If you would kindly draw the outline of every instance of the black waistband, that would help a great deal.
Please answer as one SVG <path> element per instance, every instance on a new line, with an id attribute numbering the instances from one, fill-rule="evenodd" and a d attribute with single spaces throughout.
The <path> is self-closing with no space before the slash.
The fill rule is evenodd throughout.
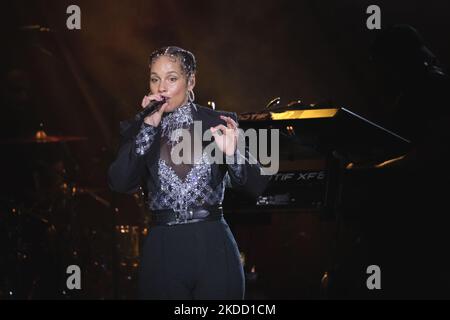
<path id="1" fill-rule="evenodd" d="M 184 224 L 193 223 L 204 221 L 209 221 L 220 220 L 223 216 L 222 206 L 207 206 L 203 207 L 193 208 L 181 211 L 175 211 L 171 209 L 159 210 L 152 210 L 150 215 L 151 219 L 151 225 L 164 225 L 168 226 Z"/>

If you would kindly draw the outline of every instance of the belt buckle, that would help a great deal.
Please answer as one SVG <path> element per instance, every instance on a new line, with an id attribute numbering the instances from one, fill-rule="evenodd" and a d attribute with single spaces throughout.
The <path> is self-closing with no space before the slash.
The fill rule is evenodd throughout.
<path id="1" fill-rule="evenodd" d="M 192 220 L 194 212 L 193 209 L 184 209 L 180 211 L 176 211 L 175 219 L 176 220 L 167 224 L 169 225 L 174 225 L 185 224 L 189 223 L 189 220 Z"/>

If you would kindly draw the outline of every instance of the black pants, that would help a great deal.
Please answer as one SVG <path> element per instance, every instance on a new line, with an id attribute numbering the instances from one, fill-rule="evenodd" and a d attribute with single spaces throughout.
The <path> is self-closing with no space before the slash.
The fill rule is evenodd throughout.
<path id="1" fill-rule="evenodd" d="M 140 268 L 139 289 L 139 298 L 144 299 L 243 299 L 245 283 L 243 270 L 237 245 L 226 221 L 223 219 L 218 221 L 203 222 L 174 226 L 156 226 L 151 228 L 144 245 Z"/>

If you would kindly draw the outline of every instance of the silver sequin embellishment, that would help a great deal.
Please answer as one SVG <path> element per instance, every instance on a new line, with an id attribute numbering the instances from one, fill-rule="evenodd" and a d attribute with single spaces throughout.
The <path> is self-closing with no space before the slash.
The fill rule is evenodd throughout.
<path id="1" fill-rule="evenodd" d="M 171 208 L 183 216 L 190 207 L 200 206 L 205 203 L 212 204 L 222 203 L 223 198 L 224 188 L 224 184 L 219 185 L 214 191 L 209 184 L 211 177 L 211 165 L 205 152 L 204 152 L 200 161 L 192 167 L 184 181 L 181 180 L 170 166 L 168 166 L 164 160 L 160 159 L 158 173 L 161 185 L 161 189 L 157 196 L 153 198 L 150 204 L 150 209 L 156 209 Z"/>
<path id="2" fill-rule="evenodd" d="M 147 124 L 143 123 L 142 122 L 141 128 L 138 134 L 137 135 L 135 143 L 136 147 L 136 154 L 141 156 L 145 155 L 150 148 L 153 142 L 157 132 L 157 128 Z"/>
<path id="3" fill-rule="evenodd" d="M 162 136 L 165 136 L 170 142 L 172 147 L 178 143 L 179 143 L 182 136 L 182 131 L 177 129 L 188 128 L 193 122 L 191 107 L 191 103 L 188 103 L 179 107 L 171 113 L 163 117 L 161 121 Z"/>

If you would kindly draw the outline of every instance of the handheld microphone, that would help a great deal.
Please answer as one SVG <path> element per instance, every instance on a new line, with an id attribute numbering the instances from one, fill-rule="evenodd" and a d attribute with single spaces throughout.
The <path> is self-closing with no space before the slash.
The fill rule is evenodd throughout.
<path id="1" fill-rule="evenodd" d="M 149 103 L 143 110 L 136 115 L 136 119 L 138 120 L 142 120 L 148 116 L 158 111 L 166 101 L 166 98 L 164 97 L 163 96 L 161 101 L 154 100 Z"/>

